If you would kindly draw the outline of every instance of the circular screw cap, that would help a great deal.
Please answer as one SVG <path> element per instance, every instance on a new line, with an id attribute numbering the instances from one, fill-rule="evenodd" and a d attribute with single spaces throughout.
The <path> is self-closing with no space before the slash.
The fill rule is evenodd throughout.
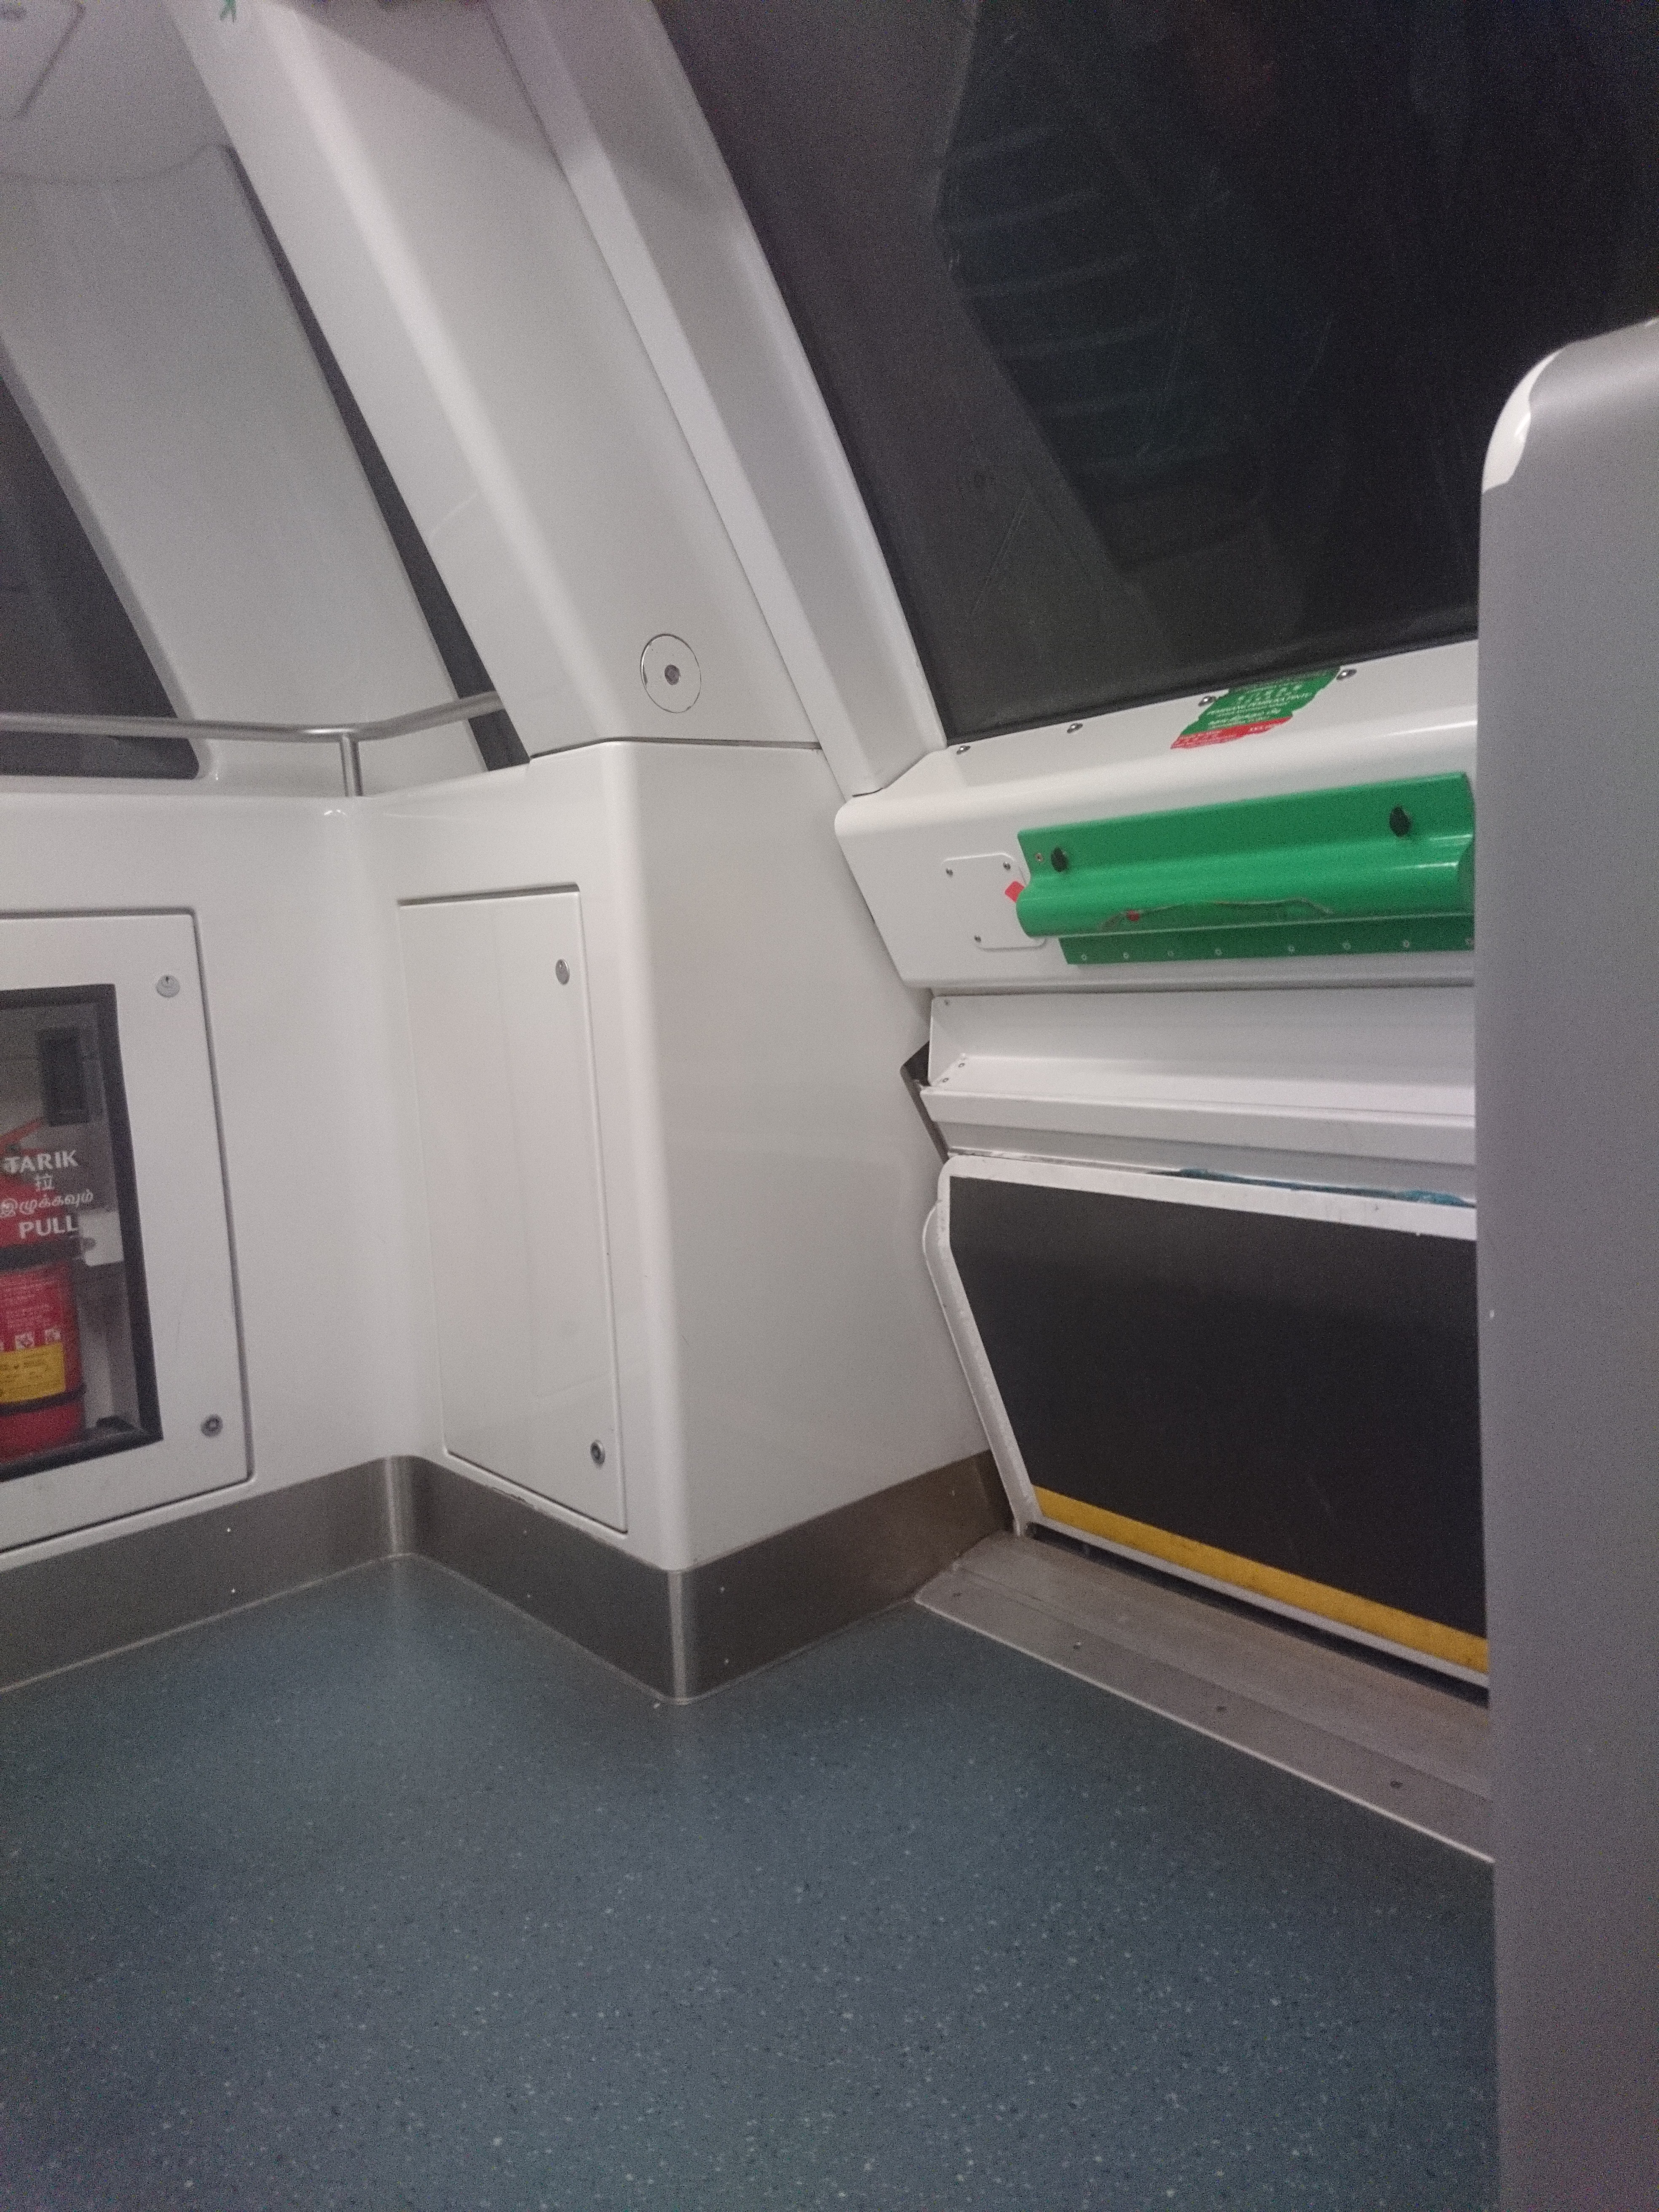
<path id="1" fill-rule="evenodd" d="M 555 973 L 557 981 L 562 985 L 568 984 L 570 972 L 567 963 L 562 958 L 556 963 Z"/>
<path id="2" fill-rule="evenodd" d="M 606 1456 L 604 1446 L 599 1441 L 596 1440 L 590 1444 L 590 1456 L 596 1466 L 605 1465 Z"/>
<path id="3" fill-rule="evenodd" d="M 179 995 L 181 988 L 179 980 L 174 975 L 169 974 L 161 975 L 157 981 L 155 987 L 157 994 L 166 999 L 172 999 Z"/>
<path id="4" fill-rule="evenodd" d="M 215 1414 L 205 1418 L 201 1424 L 201 1431 L 205 1437 L 215 1437 L 222 1433 L 224 1425 L 222 1418 Z"/>
<path id="5" fill-rule="evenodd" d="M 696 703 L 701 690 L 701 669 L 695 653 L 684 640 L 671 633 L 660 633 L 647 642 L 641 656 L 641 676 L 645 690 L 654 704 L 670 713 L 684 713 Z"/>

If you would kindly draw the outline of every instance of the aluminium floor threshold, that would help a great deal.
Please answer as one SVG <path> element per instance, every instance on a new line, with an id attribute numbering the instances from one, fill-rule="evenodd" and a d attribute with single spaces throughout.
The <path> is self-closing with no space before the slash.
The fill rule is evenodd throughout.
<path id="1" fill-rule="evenodd" d="M 1484 1861 L 1491 1858 L 1487 1713 L 1483 1702 L 1416 1673 L 1343 1650 L 1151 1577 L 1025 1536 L 992 1534 L 918 1591 L 916 1601 L 939 1615 Z"/>

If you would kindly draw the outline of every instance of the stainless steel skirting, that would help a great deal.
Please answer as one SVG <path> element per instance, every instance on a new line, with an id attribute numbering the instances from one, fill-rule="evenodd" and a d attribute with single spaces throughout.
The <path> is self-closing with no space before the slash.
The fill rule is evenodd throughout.
<path id="1" fill-rule="evenodd" d="M 920 1604 L 945 1618 L 1478 1857 L 1491 1857 L 1489 1753 L 1486 1704 L 1476 1693 L 1385 1658 L 1297 1629 L 1152 1573 L 1034 1538 L 990 1537 L 917 1593 Z"/>
<path id="2" fill-rule="evenodd" d="M 391 1556 L 416 1552 L 464 1576 L 671 1699 L 693 1698 L 908 1595 L 985 1535 L 1006 1524 L 1006 1509 L 988 1454 L 935 1469 L 689 1571 L 665 1571 L 453 1468 L 411 1457 L 371 1462 L 10 1568 L 0 1574 L 0 1690 Z"/>
<path id="3" fill-rule="evenodd" d="M 253 1495 L 0 1571 L 0 1688 L 13 1686 L 392 1554 L 392 1490 L 386 1462 L 355 1466 L 296 1486 Z"/>

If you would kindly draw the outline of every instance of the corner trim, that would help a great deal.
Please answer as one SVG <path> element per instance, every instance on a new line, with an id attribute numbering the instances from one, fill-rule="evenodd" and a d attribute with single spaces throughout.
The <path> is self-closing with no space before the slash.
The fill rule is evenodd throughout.
<path id="1" fill-rule="evenodd" d="M 478 1481 L 451 1468 L 416 1457 L 392 1463 L 408 1498 L 409 1551 L 441 1565 L 580 1644 L 664 1696 L 676 1696 L 666 1572 L 520 1499 L 507 1490 Z"/>
<path id="2" fill-rule="evenodd" d="M 988 1453 L 935 1469 L 689 1571 L 664 1571 L 461 1471 L 414 1456 L 380 1459 L 0 1571 L 0 1691 L 12 1687 L 396 1555 L 420 1555 L 448 1568 L 586 1649 L 668 1700 L 689 1701 L 908 1595 L 987 1534 L 1007 1525 L 1007 1509 Z"/>
<path id="3" fill-rule="evenodd" d="M 989 1452 L 939 1468 L 690 1570 L 680 1577 L 684 1698 L 696 1698 L 908 1596 L 988 1534 L 1009 1528 L 1012 1517 Z"/>

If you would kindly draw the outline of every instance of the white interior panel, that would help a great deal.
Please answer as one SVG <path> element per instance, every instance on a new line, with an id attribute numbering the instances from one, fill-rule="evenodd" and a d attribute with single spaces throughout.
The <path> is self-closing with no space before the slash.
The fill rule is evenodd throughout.
<path id="1" fill-rule="evenodd" d="M 364 931 L 394 930 L 396 907 L 580 879 L 599 1113 L 627 1476 L 628 1548 L 659 1566 L 690 1567 L 984 1448 L 919 1247 L 939 1162 L 898 1073 L 925 1030 L 925 1010 L 899 985 L 833 842 L 837 787 L 821 756 L 801 748 L 639 744 L 589 746 L 532 761 L 528 767 L 365 805 L 345 818 L 362 834 L 375 904 Z M 436 1399 L 435 1321 L 417 1315 L 417 1449 L 436 1457 L 445 1432 Z M 392 1078 L 398 1095 L 416 1086 L 399 1065 Z M 411 1179 L 424 1172 L 411 1139 Z"/>
<path id="2" fill-rule="evenodd" d="M 579 894 L 574 890 L 404 906 L 400 917 L 432 1251 L 446 1448 L 457 1455 L 617 1529 L 626 1526 L 600 1152 Z"/>
<path id="3" fill-rule="evenodd" d="M 77 0 L 13 0 L 0 14 L 0 120 L 12 122 L 26 111 L 82 13 Z"/>
<path id="4" fill-rule="evenodd" d="M 1121 972 L 1069 967 L 1058 939 L 1009 940 L 983 928 L 981 904 L 962 895 L 945 868 L 959 856 L 996 854 L 1019 860 L 1021 830 L 1417 776 L 1475 772 L 1476 647 L 1467 642 L 1395 655 L 1352 667 L 1281 726 L 1231 742 L 1184 748 L 1176 742 L 1205 703 L 1200 697 L 1164 701 L 930 752 L 885 790 L 849 800 L 836 818 L 840 843 L 899 971 L 907 981 L 942 990 L 1216 988 L 1214 970 L 1190 962 L 1187 976 L 1133 964 Z M 1397 957 L 1227 962 L 1224 983 L 1329 986 L 1361 978 L 1413 982 L 1472 974 L 1470 955 L 1439 952 Z"/>
<path id="5" fill-rule="evenodd" d="M 0 1483 L 0 1550 L 33 1542 L 243 1481 L 250 1471 L 224 1182 L 193 921 L 187 914 L 0 919 L 0 981 L 9 990 L 112 985 L 131 1133 L 162 1437 L 159 1442 Z M 165 996 L 155 988 L 161 977 L 177 978 L 178 989 Z"/>
<path id="6" fill-rule="evenodd" d="M 951 995 L 933 1000 L 927 1108 L 954 1149 L 1206 1167 L 1277 1177 L 1474 1194 L 1474 992 L 1450 987 Z"/>
<path id="7" fill-rule="evenodd" d="M 0 356 L 181 714 L 285 723 L 375 718 L 433 705 L 454 693 L 310 349 L 224 151 L 214 146 L 161 177 L 102 186 L 0 177 Z M 469 731 L 458 726 L 365 748 L 364 780 L 370 789 L 468 773 L 480 766 Z M 212 781 L 272 789 L 338 790 L 338 760 L 327 748 L 220 747 Z"/>
<path id="8" fill-rule="evenodd" d="M 161 0 L 94 0 L 92 6 L 60 5 L 57 12 L 73 20 L 73 34 L 58 48 L 43 80 L 13 120 L 0 121 L 0 173 L 64 180 L 105 182 L 158 173 L 185 161 L 204 146 L 222 141 L 222 126 Z M 0 50 L 11 36 L 12 23 L 0 21 Z M 19 26 L 27 40 L 29 5 Z"/>
<path id="9" fill-rule="evenodd" d="M 633 748 L 654 1030 L 660 1082 L 694 1559 L 708 1559 L 982 1447 L 919 1249 L 939 1162 L 898 1072 L 923 1033 L 924 1012 L 897 981 L 836 849 L 832 825 L 838 790 L 823 757 L 801 751 L 653 746 Z"/>
<path id="10" fill-rule="evenodd" d="M 326 10 L 257 4 L 227 20 L 218 0 L 171 0 L 174 17 L 446 582 L 528 750 L 540 753 L 617 734 L 811 744 L 813 734 L 708 491 L 584 217 L 483 9 L 338 0 Z M 663 631 L 687 640 L 703 672 L 698 703 L 682 715 L 653 705 L 641 680 L 641 653 Z"/>
<path id="11" fill-rule="evenodd" d="M 846 794 L 878 789 L 943 740 L 938 713 L 865 503 L 772 271 L 655 9 L 646 0 L 492 0 L 489 11 L 629 313 L 744 568 L 830 765 Z"/>
<path id="12" fill-rule="evenodd" d="M 252 797 L 204 805 L 194 787 L 161 783 L 126 789 L 39 790 L 20 781 L 0 793 L 0 879 L 13 912 L 191 910 L 199 952 L 234 1232 L 255 1483 L 261 1492 L 398 1451 L 434 1450 L 440 1432 L 425 1231 L 395 911 L 369 903 L 356 841 L 380 802 Z M 487 792 L 502 778 L 478 775 L 442 788 Z M 122 938 L 146 924 L 98 924 Z M 27 983 L 7 960 L 3 979 Z"/>

